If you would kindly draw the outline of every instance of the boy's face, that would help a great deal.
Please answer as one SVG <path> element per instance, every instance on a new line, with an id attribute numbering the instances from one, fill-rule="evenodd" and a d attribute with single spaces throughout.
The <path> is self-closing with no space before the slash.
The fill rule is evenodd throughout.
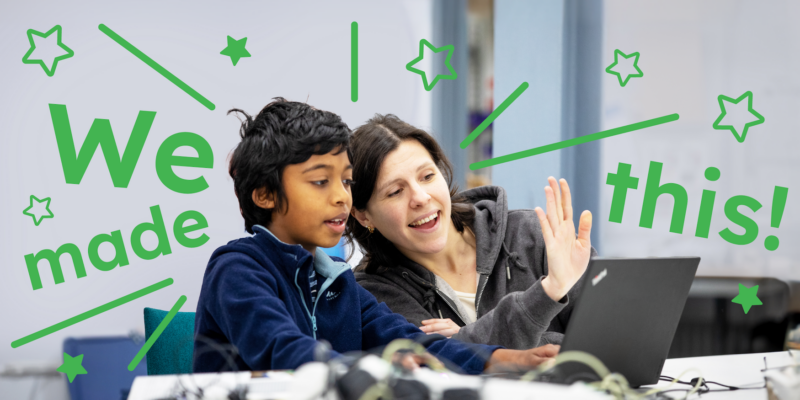
<path id="1" fill-rule="evenodd" d="M 351 186 L 352 168 L 346 152 L 333 155 L 340 149 L 335 149 L 331 152 L 323 155 L 313 155 L 305 162 L 286 166 L 283 173 L 282 180 L 288 206 L 283 210 L 275 210 L 272 215 L 272 221 L 268 229 L 282 241 L 288 244 L 299 244 L 314 255 L 315 247 L 333 247 L 338 243 L 343 233 L 352 204 Z M 258 195 L 255 190 L 253 196 L 259 206 Z M 266 208 L 273 208 L 268 204 L 272 200 L 266 199 Z"/>

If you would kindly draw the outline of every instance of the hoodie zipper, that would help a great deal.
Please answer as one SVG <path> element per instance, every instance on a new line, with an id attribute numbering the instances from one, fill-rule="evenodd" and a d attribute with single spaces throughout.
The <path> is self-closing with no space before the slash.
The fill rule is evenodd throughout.
<path id="1" fill-rule="evenodd" d="M 462 322 L 466 320 L 463 317 L 458 311 L 457 307 L 453 304 L 451 303 L 450 299 L 439 291 L 438 288 L 434 287 L 434 290 L 436 294 L 444 300 L 444 301 L 451 309 L 461 320 Z M 440 312 L 440 318 L 442 318 L 441 311 Z"/>
<path id="2" fill-rule="evenodd" d="M 476 298 L 476 318 L 478 318 L 477 315 L 479 315 L 479 310 L 480 300 L 482 296 L 484 290 L 488 281 L 488 276 L 481 274 L 480 273 L 480 278 L 484 279 L 483 280 L 483 284 L 482 286 L 478 288 L 478 294 Z M 480 285 L 480 279 L 479 281 L 479 287 Z"/>

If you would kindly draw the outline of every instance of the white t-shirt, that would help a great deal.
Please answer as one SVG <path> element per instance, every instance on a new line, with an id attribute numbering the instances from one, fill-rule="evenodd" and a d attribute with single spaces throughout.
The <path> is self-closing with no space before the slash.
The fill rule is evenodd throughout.
<path id="1" fill-rule="evenodd" d="M 456 295 L 458 299 L 465 307 L 468 314 L 471 319 L 471 321 L 475 321 L 477 319 L 476 312 L 476 304 L 475 306 L 476 293 L 469 293 L 461 292 L 453 290 Z"/>

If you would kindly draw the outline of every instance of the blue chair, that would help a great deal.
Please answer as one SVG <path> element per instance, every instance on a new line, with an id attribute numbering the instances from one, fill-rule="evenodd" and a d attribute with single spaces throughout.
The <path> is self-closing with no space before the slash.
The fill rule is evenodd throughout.
<path id="1" fill-rule="evenodd" d="M 129 391 L 136 376 L 146 375 L 146 361 L 142 360 L 133 371 L 128 371 L 127 367 L 144 344 L 144 338 L 121 337 L 112 337 L 67 338 L 63 344 L 63 351 L 73 357 L 84 355 L 81 364 L 88 374 L 77 375 L 73 381 L 67 383 L 71 400 L 108 400 L 127 399 Z"/>
<path id="2" fill-rule="evenodd" d="M 178 312 L 149 350 L 146 356 L 147 360 L 147 375 L 173 374 L 185 374 L 192 373 L 195 316 L 195 312 Z M 148 340 L 169 311 L 150 308 L 144 308 L 145 334 Z"/>

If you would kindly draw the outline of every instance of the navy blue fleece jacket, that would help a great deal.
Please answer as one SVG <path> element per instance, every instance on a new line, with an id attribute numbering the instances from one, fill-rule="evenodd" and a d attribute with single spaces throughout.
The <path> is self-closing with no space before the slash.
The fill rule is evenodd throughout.
<path id="1" fill-rule="evenodd" d="M 397 338 L 414 338 L 424 334 L 401 315 L 392 313 L 384 303 L 378 303 L 374 296 L 357 284 L 349 265 L 337 258 L 332 259 L 318 248 L 314 256 L 299 245 L 284 244 L 264 227 L 254 226 L 256 235 L 232 241 L 214 251 L 206 269 L 196 312 L 193 372 L 213 372 L 231 368 L 223 354 L 210 348 L 209 341 L 227 347 L 234 345 L 239 351 L 233 360 L 239 370 L 294 369 L 312 360 L 317 341 L 324 338 L 332 345 L 334 356 L 342 352 L 365 350 L 385 345 Z M 482 372 L 488 355 L 499 346 L 468 345 L 452 339 L 441 339 L 428 344 L 428 351 L 461 367 L 464 372 L 474 374 Z M 309 282 L 311 268 L 316 269 L 318 284 L 317 300 L 312 303 Z"/>

